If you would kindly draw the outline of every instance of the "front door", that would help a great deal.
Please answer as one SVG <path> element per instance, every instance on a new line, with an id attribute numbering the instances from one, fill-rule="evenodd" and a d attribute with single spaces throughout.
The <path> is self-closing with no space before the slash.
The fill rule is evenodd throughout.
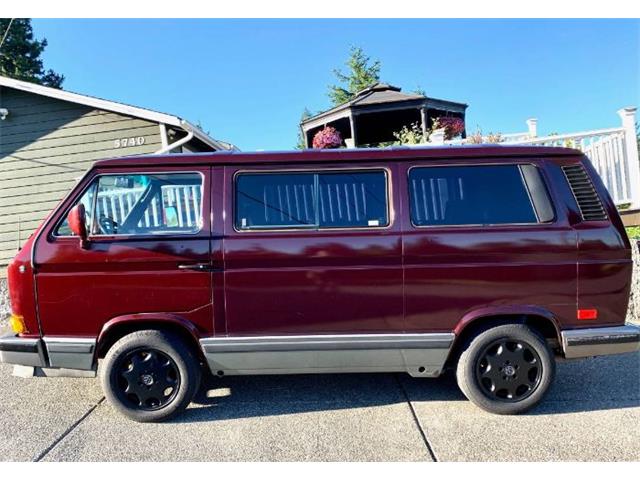
<path id="1" fill-rule="evenodd" d="M 168 317 L 189 321 L 205 334 L 213 334 L 212 301 L 210 195 L 211 167 L 186 167 L 136 168 L 119 169 L 117 174 L 106 168 L 85 179 L 76 197 L 70 197 L 50 220 L 37 241 L 34 254 L 40 323 L 45 336 L 96 336 L 106 322 L 125 317 L 143 318 Z M 71 234 L 65 219 L 67 211 L 79 201 L 85 205 L 89 242 L 84 246 Z"/>
<path id="2" fill-rule="evenodd" d="M 371 165 L 363 165 L 356 168 L 320 168 L 316 166 L 289 168 L 225 168 L 225 185 L 232 188 L 227 195 L 224 247 L 226 322 L 229 335 L 298 335 L 368 333 L 398 333 L 403 331 L 402 271 L 399 202 L 391 186 L 393 170 Z"/>

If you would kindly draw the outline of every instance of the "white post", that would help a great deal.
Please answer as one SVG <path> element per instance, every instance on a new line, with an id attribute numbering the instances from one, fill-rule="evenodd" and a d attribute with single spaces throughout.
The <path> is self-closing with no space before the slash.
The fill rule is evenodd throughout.
<path id="1" fill-rule="evenodd" d="M 436 145 L 443 145 L 445 141 L 445 130 L 443 127 L 442 129 L 439 129 L 432 131 L 428 142 Z"/>
<path id="2" fill-rule="evenodd" d="M 529 137 L 533 138 L 537 137 L 537 119 L 535 118 L 530 118 L 526 120 L 526 122 L 528 127 Z"/>
<path id="3" fill-rule="evenodd" d="M 622 126 L 625 131 L 624 139 L 625 145 L 626 160 L 628 168 L 630 185 L 631 209 L 640 209 L 640 159 L 638 151 L 638 147 L 636 134 L 635 119 L 636 107 L 627 107 L 617 111 L 622 120 Z"/>

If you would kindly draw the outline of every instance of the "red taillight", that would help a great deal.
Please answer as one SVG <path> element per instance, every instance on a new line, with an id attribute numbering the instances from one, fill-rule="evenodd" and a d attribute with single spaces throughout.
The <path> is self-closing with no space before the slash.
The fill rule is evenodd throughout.
<path id="1" fill-rule="evenodd" d="M 596 320 L 598 315 L 597 309 L 578 309 L 577 312 L 577 319 L 580 320 Z"/>

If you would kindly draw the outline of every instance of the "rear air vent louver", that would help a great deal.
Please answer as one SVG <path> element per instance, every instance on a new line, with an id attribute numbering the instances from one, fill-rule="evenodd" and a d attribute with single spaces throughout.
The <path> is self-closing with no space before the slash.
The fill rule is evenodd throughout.
<path id="1" fill-rule="evenodd" d="M 602 204 L 587 174 L 581 164 L 562 167 L 562 168 L 571 188 L 580 210 L 582 218 L 586 221 L 591 220 L 605 220 L 607 216 Z"/>

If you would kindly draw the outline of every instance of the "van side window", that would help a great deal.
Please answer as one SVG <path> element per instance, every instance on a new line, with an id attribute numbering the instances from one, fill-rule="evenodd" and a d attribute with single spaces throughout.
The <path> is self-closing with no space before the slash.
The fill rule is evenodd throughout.
<path id="1" fill-rule="evenodd" d="M 371 172 L 335 173 L 319 173 L 319 219 L 320 227 L 332 228 L 349 227 L 375 227 L 388 225 L 387 210 L 387 199 L 386 174 L 380 170 Z"/>
<path id="2" fill-rule="evenodd" d="M 197 173 L 102 175 L 97 178 L 80 200 L 85 205 L 87 221 L 87 231 L 92 235 L 155 235 L 179 233 L 197 233 L 202 228 L 202 176 Z M 72 235 L 65 220 L 56 231 L 56 235 Z"/>
<path id="3" fill-rule="evenodd" d="M 299 227 L 316 227 L 315 179 L 313 174 L 301 173 L 270 173 L 268 174 L 242 174 L 237 177 L 235 188 L 236 192 L 236 227 L 240 229 L 259 229 L 269 228 L 273 229 Z"/>
<path id="4" fill-rule="evenodd" d="M 388 226 L 387 178 L 385 171 L 328 171 L 304 173 L 295 172 L 285 173 L 241 173 L 236 177 L 235 188 L 235 227 L 240 230 L 303 228 L 315 229 L 334 228 L 370 228 Z"/>
<path id="5" fill-rule="evenodd" d="M 540 221 L 550 221 L 553 217 L 553 211 L 540 178 L 534 177 L 532 171 L 527 171 L 528 183 L 535 187 L 540 215 L 534 208 L 520 165 L 479 165 L 477 166 L 453 166 L 412 168 L 409 173 L 410 210 L 412 223 L 416 226 L 451 225 L 480 225 L 536 223 Z M 545 196 L 547 200 L 540 200 L 541 195 Z M 533 181 L 537 178 L 539 183 Z"/>

